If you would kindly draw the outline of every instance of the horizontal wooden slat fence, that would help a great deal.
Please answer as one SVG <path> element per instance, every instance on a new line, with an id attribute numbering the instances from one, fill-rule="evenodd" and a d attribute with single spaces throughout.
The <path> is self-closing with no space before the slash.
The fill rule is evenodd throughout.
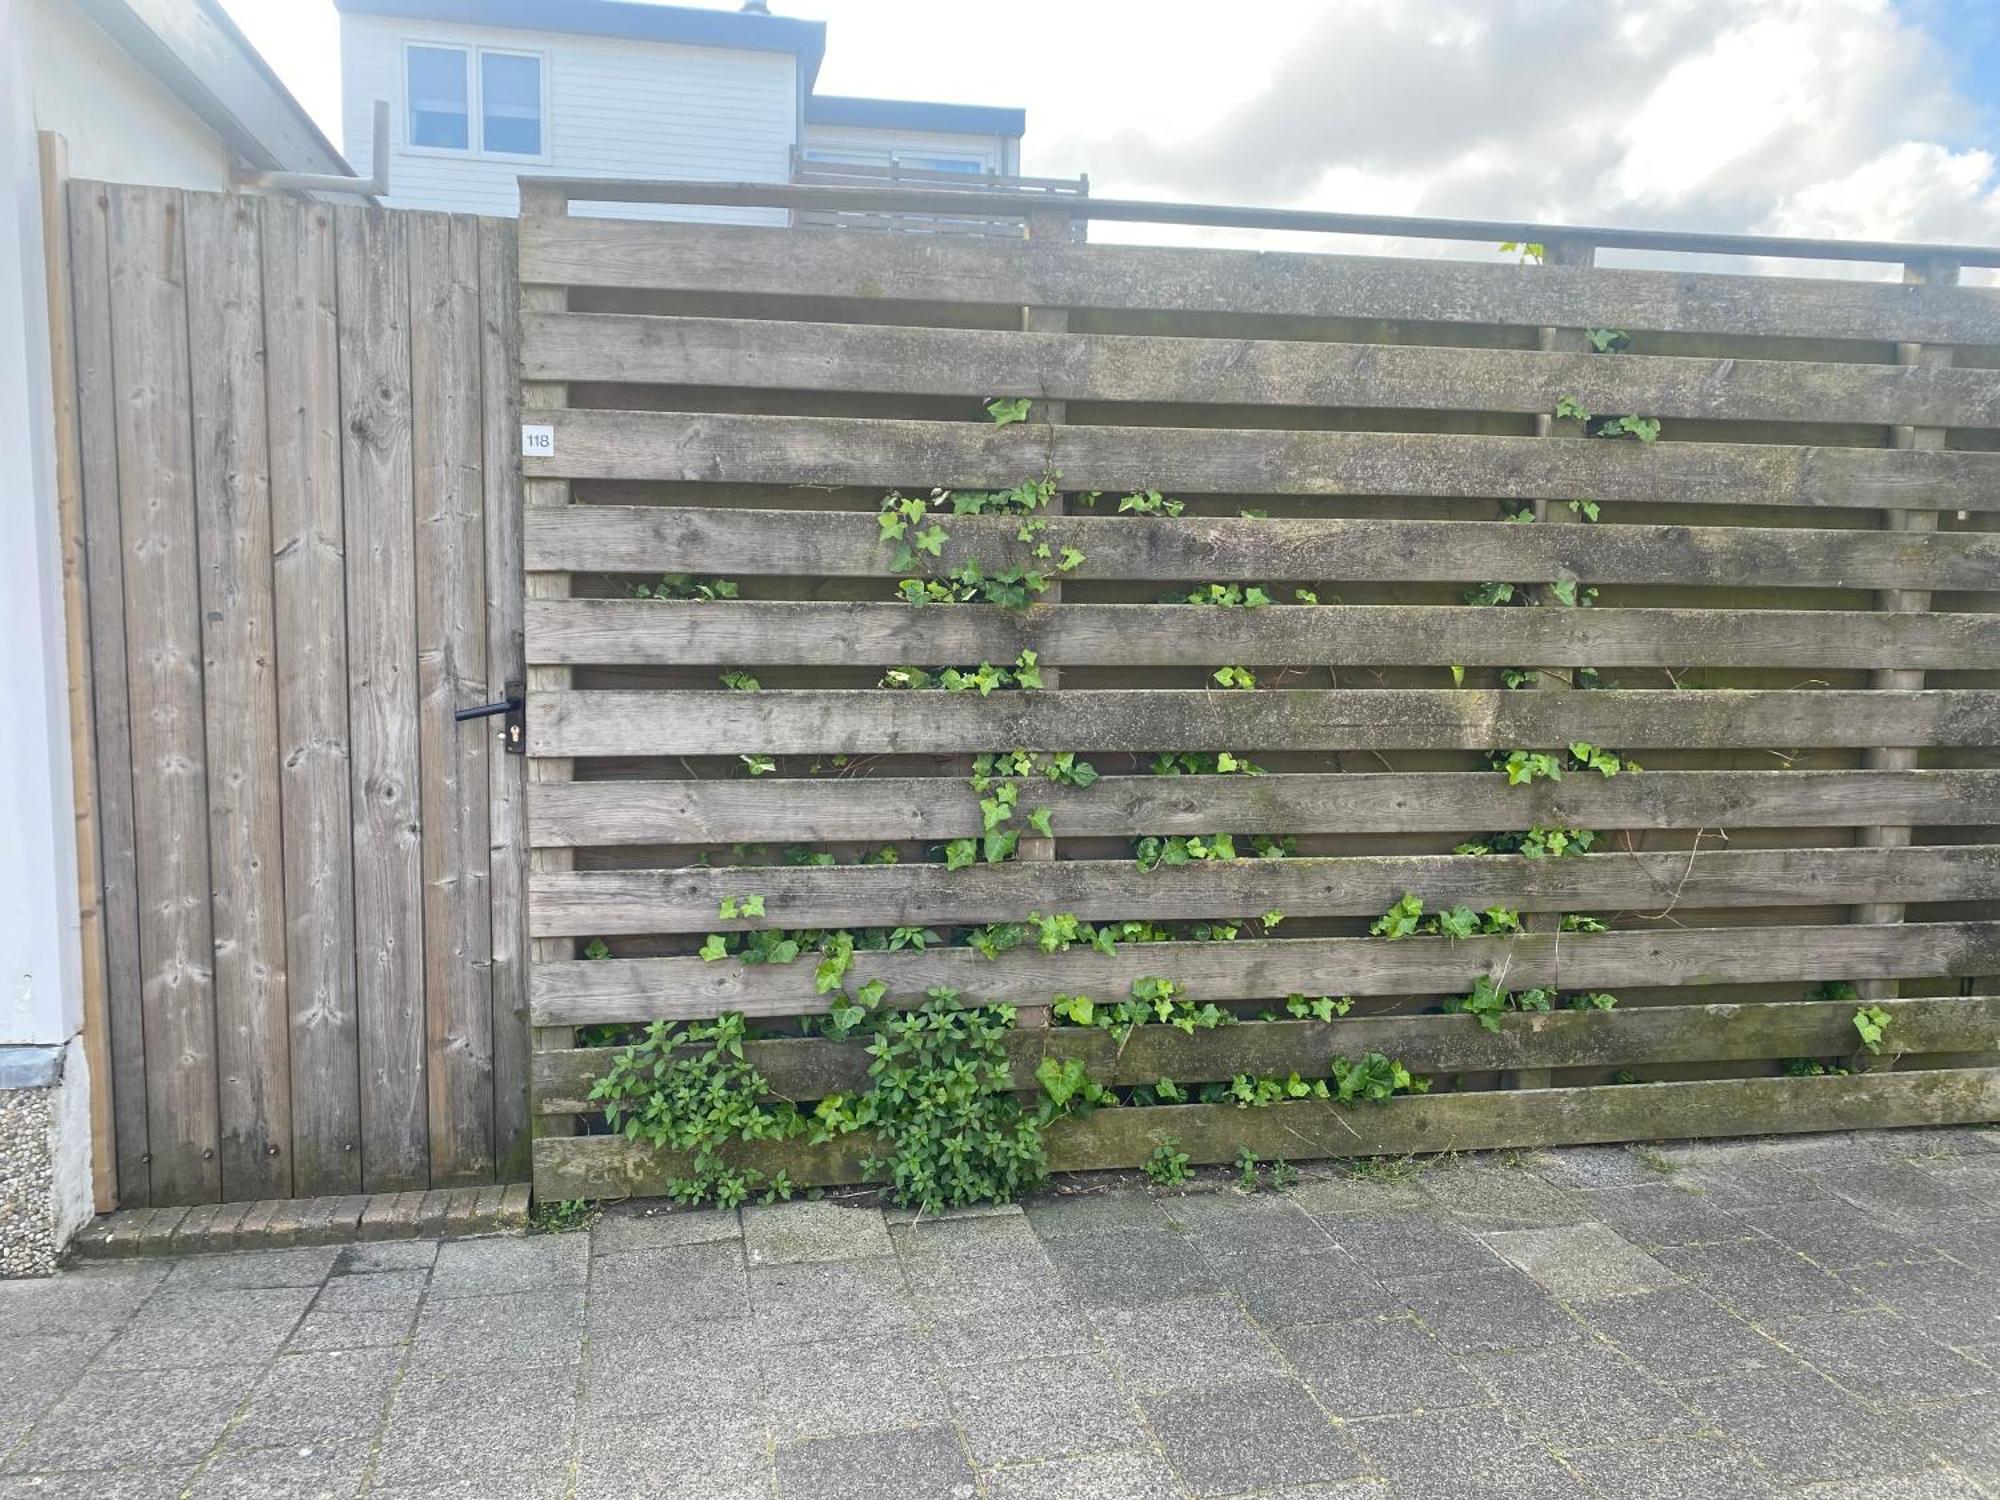
<path id="1" fill-rule="evenodd" d="M 1054 1167 L 1133 1165 L 1169 1136 L 1197 1159 L 1371 1153 L 1982 1119 L 2000 1113 L 2000 591 L 2000 297 L 1925 263 L 1903 284 L 1598 269 L 1585 243 L 1523 265 L 1087 245 L 1060 231 L 1000 242 L 591 219 L 551 183 L 524 192 L 522 370 L 543 442 L 527 451 L 530 915 L 536 1186 L 547 1197 L 662 1191 L 684 1162 L 603 1130 L 589 1091 L 639 1023 L 746 1014 L 768 1030 L 748 1049 L 775 1096 L 800 1102 L 868 1086 L 860 1044 L 784 1034 L 830 1005 L 810 949 L 821 931 L 857 934 L 847 990 L 878 980 L 891 1007 L 939 987 L 1021 1008 L 1008 1053 L 1016 1088 L 1047 1058 L 1081 1060 L 1106 1087 L 1324 1072 L 1331 1055 L 1391 1054 L 1436 1084 L 1375 1110 L 1310 1103 L 1115 1108 L 1051 1127 Z M 1095 783 L 1018 782 L 1020 809 L 1047 808 L 1051 838 L 1024 837 L 1019 857 L 947 868 L 941 846 L 987 831 L 970 758 L 1019 748 L 1086 755 Z M 1117 998 L 1156 975 L 1240 1018 L 1215 1032 L 1143 1026 L 1126 1039 L 1049 1018 L 1054 996 Z M 1519 933 L 1386 940 L 1367 928 L 1407 891 L 1427 905 L 1519 913 Z M 1616 1009 L 1473 1017 L 1439 1009 L 1478 983 L 1618 994 Z M 937 497 L 926 546 L 903 558 L 877 514 L 887 496 L 1001 490 L 1046 479 L 1045 507 Z M 748 1146 L 744 1160 L 805 1183 L 857 1180 L 870 1139 Z M 1582 742 L 1644 765 L 1513 785 L 1492 758 Z M 970 935 L 1056 917 L 1145 928 L 1145 941 L 1029 940 L 984 957 Z M 799 961 L 757 964 L 696 954 L 768 928 L 805 936 Z M 1814 997 L 1851 984 L 1890 1015 L 1881 1057 L 1858 1052 L 1853 1003 Z M 957 594 L 1043 572 L 1006 602 L 903 601 L 964 567 Z M 1231 833 L 1237 856 L 1158 863 L 1146 843 Z M 1297 994 L 1354 997 L 1340 1020 L 1268 1018 Z M 939 692 L 935 673 L 983 666 L 1046 676 Z M 1587 830 L 1586 852 L 1535 857 L 1548 830 Z M 989 421 L 991 399 L 1028 402 L 1026 421 Z M 929 929 L 915 947 L 878 941 L 890 929 Z M 1628 414 L 1645 437 L 1597 435 Z M 1220 751 L 1254 769 L 1215 775 Z"/>
<path id="2" fill-rule="evenodd" d="M 451 715 L 522 678 L 514 311 L 517 283 L 512 222 L 74 181 L 69 187 L 71 302 L 89 606 L 88 653 L 111 1064 L 118 1202 L 127 1207 L 428 1189 L 521 1176 L 528 1134 L 523 761 L 498 752 L 495 719 L 458 724 Z"/>

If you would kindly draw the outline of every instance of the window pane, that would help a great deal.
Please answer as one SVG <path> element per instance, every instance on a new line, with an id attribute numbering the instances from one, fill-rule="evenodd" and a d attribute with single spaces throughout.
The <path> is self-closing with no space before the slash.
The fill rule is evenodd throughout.
<path id="1" fill-rule="evenodd" d="M 899 152 L 897 158 L 898 164 L 910 168 L 929 171 L 977 174 L 985 170 L 983 162 L 963 158 L 930 156 Z"/>
<path id="2" fill-rule="evenodd" d="M 409 140 L 411 145 L 461 150 L 469 148 L 469 115 L 466 53 L 462 49 L 414 46 L 408 49 Z"/>
<path id="3" fill-rule="evenodd" d="M 541 63 L 538 57 L 492 53 L 481 53 L 482 139 L 486 151 L 539 156 L 542 152 L 541 97 Z"/>

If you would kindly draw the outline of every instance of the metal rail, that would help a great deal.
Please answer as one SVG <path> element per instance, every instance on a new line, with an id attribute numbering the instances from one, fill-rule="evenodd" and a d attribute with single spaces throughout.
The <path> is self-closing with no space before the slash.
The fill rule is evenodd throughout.
<path id="1" fill-rule="evenodd" d="M 1970 267 L 2000 267 L 2000 247 L 1630 229 L 1510 220 L 1449 219 L 1097 198 L 1056 194 L 1026 196 L 1015 192 L 915 187 L 829 186 L 796 184 L 535 178 L 535 186 L 576 201 L 661 203 L 705 206 L 778 208 L 799 211 L 1026 217 L 1030 214 L 1065 214 L 1074 219 L 1154 223 L 1496 243 L 1572 241 L 1609 249 L 1908 264 L 1947 262 Z"/>

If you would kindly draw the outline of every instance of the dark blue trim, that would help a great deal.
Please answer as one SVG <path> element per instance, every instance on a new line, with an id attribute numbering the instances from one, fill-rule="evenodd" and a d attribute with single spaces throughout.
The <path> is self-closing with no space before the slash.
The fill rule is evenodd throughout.
<path id="1" fill-rule="evenodd" d="M 427 21 L 750 50 L 791 53 L 799 59 L 806 88 L 815 79 L 824 54 L 826 23 L 746 13 L 638 3 L 625 0 L 426 0 L 334 0 L 342 13 L 415 19 Z"/>
<path id="2" fill-rule="evenodd" d="M 805 119 L 810 124 L 1019 137 L 1025 133 L 1026 110 L 945 103 L 814 95 L 806 100 Z"/>

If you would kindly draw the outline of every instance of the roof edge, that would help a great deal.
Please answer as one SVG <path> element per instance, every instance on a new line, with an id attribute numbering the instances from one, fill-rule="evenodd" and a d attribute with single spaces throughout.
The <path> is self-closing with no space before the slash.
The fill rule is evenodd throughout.
<path id="1" fill-rule="evenodd" d="M 841 125 L 858 128 L 925 130 L 953 133 L 1018 137 L 1025 134 L 1026 109 L 925 101 L 813 95 L 805 103 L 805 119 L 808 124 Z"/>

